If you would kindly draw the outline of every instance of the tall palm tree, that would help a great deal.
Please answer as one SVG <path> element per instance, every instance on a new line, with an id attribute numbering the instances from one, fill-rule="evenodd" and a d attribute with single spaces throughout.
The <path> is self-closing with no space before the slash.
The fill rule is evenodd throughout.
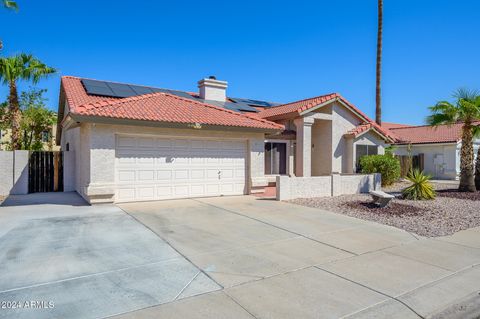
<path id="1" fill-rule="evenodd" d="M 13 10 L 18 11 L 18 6 L 16 2 L 15 1 L 7 0 L 2 0 L 2 5 L 4 8 Z M 1 51 L 3 47 L 3 43 L 0 38 L 0 49 Z"/>
<path id="2" fill-rule="evenodd" d="M 36 58 L 31 55 L 22 53 L 14 56 L 0 58 L 0 82 L 9 86 L 9 94 L 8 98 L 9 106 L 9 115 L 11 120 L 12 126 L 11 142 L 13 151 L 19 149 L 21 145 L 20 136 L 20 112 L 17 87 L 17 82 L 20 80 L 30 81 L 35 84 L 41 79 L 56 72 L 55 69 L 46 65 Z"/>
<path id="3" fill-rule="evenodd" d="M 473 140 L 474 136 L 480 134 L 480 128 L 474 124 L 480 117 L 480 95 L 475 91 L 471 91 L 464 89 L 460 89 L 455 92 L 454 96 L 456 100 L 455 104 L 445 101 L 441 101 L 430 108 L 432 114 L 427 117 L 427 122 L 431 125 L 435 126 L 443 124 L 452 125 L 452 124 L 463 123 L 462 128 L 462 137 L 460 168 L 460 181 L 459 190 L 472 192 L 475 191 L 474 172 L 474 157 Z"/>
<path id="4" fill-rule="evenodd" d="M 381 72 L 382 50 L 382 44 L 383 22 L 383 0 L 378 0 L 378 18 L 377 41 L 377 46 L 376 69 L 376 110 L 375 119 L 377 124 L 381 125 L 382 120 L 381 97 Z"/>

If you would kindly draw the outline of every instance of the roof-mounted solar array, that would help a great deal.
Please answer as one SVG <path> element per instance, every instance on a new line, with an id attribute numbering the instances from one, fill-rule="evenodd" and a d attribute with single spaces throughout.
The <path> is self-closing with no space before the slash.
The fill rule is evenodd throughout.
<path id="1" fill-rule="evenodd" d="M 162 89 L 157 88 L 133 85 L 127 84 L 93 80 L 87 79 L 82 79 L 81 81 L 87 93 L 91 95 L 97 95 L 110 97 L 123 98 L 147 94 L 155 93 L 159 92 L 171 94 L 185 98 L 195 99 L 191 95 L 185 92 L 172 90 Z"/>
<path id="2" fill-rule="evenodd" d="M 251 106 L 269 107 L 275 106 L 279 104 L 269 102 L 256 100 L 235 98 L 229 98 L 234 102 L 207 101 L 194 97 L 186 92 L 180 91 L 157 88 L 110 82 L 86 79 L 80 79 L 88 95 L 95 95 L 108 97 L 123 98 L 160 92 L 170 94 L 184 98 L 207 103 L 213 105 L 238 112 L 257 112 L 259 111 Z"/>
<path id="3" fill-rule="evenodd" d="M 242 103 L 253 106 L 268 107 L 270 107 L 278 105 L 279 104 L 269 102 L 256 100 L 240 98 L 229 98 L 233 101 L 237 103 Z"/>

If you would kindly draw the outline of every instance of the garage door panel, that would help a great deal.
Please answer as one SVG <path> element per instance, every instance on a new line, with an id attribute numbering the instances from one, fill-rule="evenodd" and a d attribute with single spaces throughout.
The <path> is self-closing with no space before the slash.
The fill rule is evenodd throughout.
<path id="1" fill-rule="evenodd" d="M 127 171 L 121 170 L 123 171 L 119 171 L 118 176 L 118 180 L 121 182 L 134 182 L 135 180 L 135 171 Z"/>
<path id="2" fill-rule="evenodd" d="M 138 173 L 137 181 L 141 182 L 146 181 L 154 181 L 155 177 L 155 173 L 154 170 L 139 170 Z"/>
<path id="3" fill-rule="evenodd" d="M 157 173 L 157 180 L 160 181 L 169 181 L 169 183 L 172 179 L 172 171 L 170 170 L 158 170 Z"/>
<path id="4" fill-rule="evenodd" d="M 157 186 L 157 198 L 161 199 L 168 198 L 172 198 L 173 194 L 173 187 L 171 186 Z"/>
<path id="5" fill-rule="evenodd" d="M 134 200 L 135 198 L 135 189 L 133 188 L 121 188 L 117 189 L 117 196 L 123 200 Z"/>
<path id="6" fill-rule="evenodd" d="M 207 184 L 206 187 L 206 195 L 216 195 L 220 193 L 220 185 L 218 184 Z"/>
<path id="7" fill-rule="evenodd" d="M 191 195 L 196 196 L 201 196 L 205 194 L 205 185 L 201 184 L 197 185 L 194 184 L 190 186 L 190 191 Z"/>
<path id="8" fill-rule="evenodd" d="M 203 180 L 205 179 L 205 170 L 203 169 L 193 169 L 190 171 L 191 175 L 191 179 L 198 180 L 198 179 Z"/>
<path id="9" fill-rule="evenodd" d="M 174 178 L 177 180 L 188 180 L 189 178 L 189 171 L 185 169 L 186 170 L 175 170 L 174 174 Z"/>
<path id="10" fill-rule="evenodd" d="M 142 199 L 153 199 L 155 198 L 154 193 L 155 195 L 155 187 L 153 186 L 149 187 L 139 187 L 136 189 L 137 193 L 137 198 Z"/>
<path id="11" fill-rule="evenodd" d="M 189 185 L 176 185 L 178 186 L 174 186 L 174 190 L 175 196 L 179 196 L 181 197 L 190 195 L 189 194 Z"/>
<path id="12" fill-rule="evenodd" d="M 153 200 L 160 199 L 245 194 L 245 168 L 246 146 L 244 141 L 179 139 L 148 137 L 118 137 L 116 153 L 117 160 L 116 165 L 118 187 L 117 194 L 117 201 Z"/>

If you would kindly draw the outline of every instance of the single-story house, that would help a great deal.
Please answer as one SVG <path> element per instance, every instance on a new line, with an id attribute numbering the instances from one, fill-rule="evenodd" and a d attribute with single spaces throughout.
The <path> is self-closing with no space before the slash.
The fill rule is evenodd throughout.
<path id="1" fill-rule="evenodd" d="M 460 151 L 462 143 L 461 137 L 462 129 L 462 124 L 446 125 L 441 125 L 434 127 L 426 125 L 416 126 L 394 123 L 383 123 L 382 127 L 388 130 L 397 140 L 395 144 L 396 148 L 395 155 L 411 155 L 413 156 L 422 155 L 423 162 L 421 165 L 426 173 L 437 179 L 453 180 L 458 179 L 460 172 Z M 480 139 L 474 139 L 474 148 L 475 158 L 480 145 Z M 475 123 L 480 125 L 480 122 Z"/>
<path id="2" fill-rule="evenodd" d="M 383 153 L 385 146 L 394 140 L 389 131 L 377 125 L 356 107 L 337 93 L 329 94 L 285 104 L 231 97 L 227 97 L 227 83 L 211 77 L 198 81 L 199 92 L 188 92 L 64 76 L 61 80 L 57 140 L 64 152 L 64 189 L 76 191 L 90 203 L 135 201 L 193 197 L 247 194 L 261 190 L 280 175 L 307 177 L 329 175 L 333 173 L 354 174 L 359 156 L 366 154 Z"/>

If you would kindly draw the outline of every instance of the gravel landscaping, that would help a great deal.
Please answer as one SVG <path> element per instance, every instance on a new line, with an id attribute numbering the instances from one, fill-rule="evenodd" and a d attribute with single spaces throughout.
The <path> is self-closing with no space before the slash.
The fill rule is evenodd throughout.
<path id="1" fill-rule="evenodd" d="M 460 193 L 456 191 L 457 185 L 445 183 L 433 183 L 435 188 L 438 192 L 436 200 L 424 201 L 405 200 L 400 198 L 401 190 L 410 184 L 405 182 L 400 182 L 383 190 L 396 196 L 387 208 L 378 208 L 371 203 L 371 197 L 367 194 L 347 195 L 332 197 L 295 199 L 288 202 L 300 205 L 318 208 L 396 227 L 422 236 L 433 237 L 449 235 L 464 229 L 480 226 L 480 192 L 472 193 Z"/>

